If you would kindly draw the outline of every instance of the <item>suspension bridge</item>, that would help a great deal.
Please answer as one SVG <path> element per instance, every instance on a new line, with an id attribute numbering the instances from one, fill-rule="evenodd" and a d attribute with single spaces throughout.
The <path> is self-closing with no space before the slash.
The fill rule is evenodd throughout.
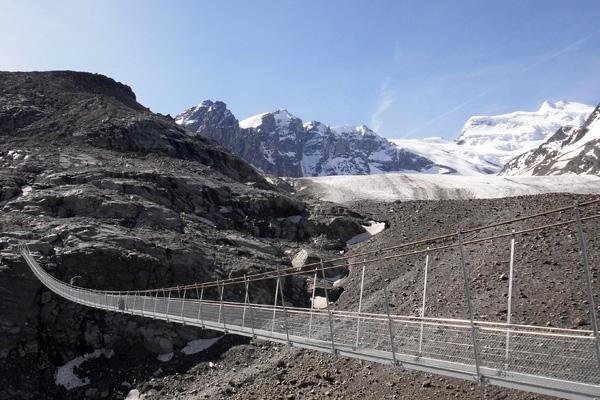
<path id="1" fill-rule="evenodd" d="M 71 301 L 98 309 L 150 318 L 282 343 L 293 346 L 473 381 L 572 399 L 600 399 L 600 353 L 596 301 L 598 291 L 594 292 L 593 277 L 600 272 L 592 266 L 587 237 L 599 234 L 591 221 L 600 218 L 600 199 L 572 206 L 427 239 L 307 265 L 301 270 L 276 266 L 272 271 L 183 286 L 131 291 L 109 291 L 80 287 L 58 280 L 43 269 L 25 245 L 18 250 L 34 274 L 51 291 Z M 589 329 L 519 324 L 511 322 L 514 293 L 515 271 L 525 266 L 515 265 L 515 244 L 520 236 L 555 229 L 571 229 L 576 240 L 578 261 L 566 267 L 577 269 L 581 274 L 582 287 L 575 289 L 585 297 L 586 315 L 590 320 Z M 476 318 L 467 246 L 503 241 L 509 249 L 509 274 L 506 281 L 508 293 L 506 297 L 507 315 L 503 321 L 493 322 Z M 363 307 L 363 292 L 365 284 L 365 270 L 376 264 L 383 268 L 394 268 L 404 259 L 423 256 L 421 289 L 422 304 L 417 315 L 399 315 L 390 311 L 388 287 L 380 287 L 382 304 L 378 312 L 364 312 Z M 445 251 L 455 252 L 463 286 L 466 319 L 427 316 L 429 273 L 432 268 L 430 258 Z M 328 285 L 323 285 L 326 301 L 325 308 L 316 308 L 314 298 L 318 280 L 327 277 L 327 271 L 342 266 L 356 269 L 355 279 L 360 278 L 360 290 L 357 310 L 338 309 L 329 302 Z M 304 276 L 313 281 L 311 307 L 295 307 L 285 298 L 283 281 L 289 276 Z M 266 287 L 274 289 L 270 304 L 257 301 L 259 287 L 264 291 Z M 556 215 L 555 222 L 547 223 L 547 219 Z M 545 216 L 545 224 L 535 223 Z M 366 258 L 355 262 L 358 256 Z"/>

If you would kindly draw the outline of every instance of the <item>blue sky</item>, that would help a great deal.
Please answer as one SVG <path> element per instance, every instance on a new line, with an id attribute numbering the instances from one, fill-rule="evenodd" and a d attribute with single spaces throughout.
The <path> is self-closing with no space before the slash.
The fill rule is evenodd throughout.
<path id="1" fill-rule="evenodd" d="M 72 69 L 103 73 L 132 86 L 140 101 L 154 111 L 172 115 L 207 98 L 224 100 L 239 119 L 261 112 L 283 107 L 304 120 L 315 119 L 332 125 L 365 123 L 389 138 L 439 136 L 455 138 L 468 116 L 537 109 L 544 100 L 567 100 L 595 104 L 600 100 L 600 1 L 529 0 L 365 1 L 338 0 L 172 1 L 135 0 L 67 1 L 0 0 L 0 70 L 35 70 Z"/>

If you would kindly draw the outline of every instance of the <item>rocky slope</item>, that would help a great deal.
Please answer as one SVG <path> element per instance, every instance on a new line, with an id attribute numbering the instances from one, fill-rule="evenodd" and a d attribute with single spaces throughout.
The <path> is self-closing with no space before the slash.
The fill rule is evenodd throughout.
<path id="1" fill-rule="evenodd" d="M 344 249 L 346 240 L 362 231 L 363 217 L 337 205 L 301 201 L 269 184 L 251 166 L 201 136 L 183 131 L 171 118 L 152 113 L 137 102 L 130 88 L 98 74 L 64 72 L 0 73 L 0 399 L 123 398 L 128 390 L 121 382 L 149 379 L 160 365 L 155 355 L 178 350 L 192 340 L 212 333 L 144 319 L 129 318 L 82 307 L 59 298 L 40 286 L 16 252 L 18 244 L 28 243 L 42 265 L 60 279 L 93 288 L 134 289 L 174 285 L 272 269 L 278 264 L 289 265 L 288 253 L 300 246 L 310 247 L 316 238 L 324 238 L 327 249 Z M 101 357 L 93 361 L 103 369 L 90 377 L 93 384 L 70 390 L 55 384 L 57 368 L 79 356 L 102 349 L 113 358 Z M 305 305 L 307 297 L 304 280 L 289 280 L 286 289 L 291 302 Z M 272 287 L 258 288 L 260 296 L 269 299 Z"/>
<path id="2" fill-rule="evenodd" d="M 572 174 L 585 174 L 598 175 L 600 171 L 600 105 L 592 113 L 582 126 L 577 126 L 566 125 L 561 127 L 545 142 L 538 147 L 517 157 L 506 164 L 499 175 L 549 175 Z"/>
<path id="3" fill-rule="evenodd" d="M 272 175 L 293 177 L 308 176 L 357 174 L 371 174 L 394 171 L 429 171 L 437 167 L 426 158 L 397 147 L 365 126 L 332 128 L 322 123 L 315 121 L 305 123 L 285 110 L 260 114 L 238 122 L 222 102 L 206 101 L 195 107 L 191 108 L 177 116 L 176 122 L 187 129 L 210 138 L 251 164 L 261 171 Z"/>

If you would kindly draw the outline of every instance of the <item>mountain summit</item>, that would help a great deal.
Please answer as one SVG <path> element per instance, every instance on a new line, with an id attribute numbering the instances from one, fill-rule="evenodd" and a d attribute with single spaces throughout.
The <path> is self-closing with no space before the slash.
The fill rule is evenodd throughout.
<path id="1" fill-rule="evenodd" d="M 551 137 L 537 148 L 523 154 L 507 163 L 500 174 L 505 175 L 549 175 L 572 174 L 591 174 L 596 175 L 600 173 L 600 106 L 599 104 L 582 126 L 572 126 L 566 125 L 559 128 Z"/>

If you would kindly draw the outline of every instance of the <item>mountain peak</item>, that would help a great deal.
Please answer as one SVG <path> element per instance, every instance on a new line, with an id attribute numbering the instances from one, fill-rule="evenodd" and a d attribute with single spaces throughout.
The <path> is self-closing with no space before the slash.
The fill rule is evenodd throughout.
<path id="1" fill-rule="evenodd" d="M 367 126 L 363 124 L 355 126 L 353 125 L 344 125 L 336 126 L 331 128 L 332 132 L 338 135 L 347 134 L 351 133 L 360 135 L 361 136 L 380 136 L 372 130 Z"/>
<path id="2" fill-rule="evenodd" d="M 272 115 L 274 117 L 275 121 L 278 126 L 287 126 L 293 120 L 300 119 L 292 114 L 286 109 L 282 108 L 271 112 L 267 112 L 258 114 L 244 119 L 239 122 L 240 127 L 244 129 L 254 128 L 258 128 L 263 122 L 264 117 L 268 115 Z"/>

